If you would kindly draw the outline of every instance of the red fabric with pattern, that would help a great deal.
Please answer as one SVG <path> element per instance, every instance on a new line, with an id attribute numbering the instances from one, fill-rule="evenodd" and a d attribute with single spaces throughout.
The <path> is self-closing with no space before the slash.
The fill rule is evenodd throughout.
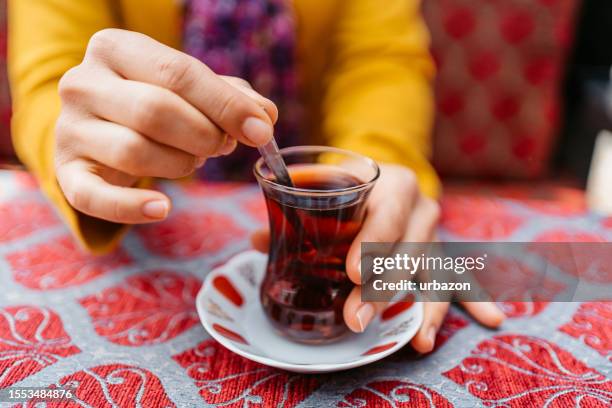
<path id="1" fill-rule="evenodd" d="M 14 280 L 31 289 L 43 290 L 64 288 L 85 283 L 121 266 L 129 265 L 131 261 L 127 254 L 120 249 L 109 255 L 98 257 L 84 253 L 78 246 L 71 236 L 63 236 L 34 246 L 22 251 L 17 251 L 7 255 L 7 259 L 12 267 Z"/>
<path id="2" fill-rule="evenodd" d="M 523 302 L 498 302 L 498 306 L 502 309 L 505 315 L 510 318 L 532 317 L 537 315 L 547 308 L 550 302 L 544 301 L 533 301 L 529 302 L 525 301 Z"/>
<path id="3" fill-rule="evenodd" d="M 47 308 L 35 306 L 13 306 L 0 309 L 0 389 L 7 387 L 18 382 L 66 357 L 79 353 L 81 350 L 73 344 L 71 339 L 64 329 L 62 321 L 56 313 Z"/>
<path id="4" fill-rule="evenodd" d="M 574 216 L 586 213 L 587 210 L 585 200 L 576 198 L 576 200 L 572 200 L 572 197 L 566 197 L 566 201 L 556 203 L 548 201 L 535 199 L 531 200 L 525 200 L 521 201 L 522 204 L 537 212 L 548 215 L 559 216 Z M 572 190 L 572 192 L 579 192 L 576 190 Z"/>
<path id="5" fill-rule="evenodd" d="M 505 302 L 501 304 L 509 315 L 526 321 L 511 321 L 501 329 L 528 327 L 532 337 L 516 333 L 498 334 L 473 323 L 453 306 L 438 334 L 434 355 L 420 356 L 409 346 L 377 363 L 351 371 L 329 375 L 298 375 L 266 367 L 239 357 L 212 340 L 205 340 L 193 307 L 200 281 L 193 274 L 207 273 L 199 266 L 215 263 L 245 245 L 248 231 L 242 227 L 237 234 L 224 234 L 235 227 L 223 221 L 251 199 L 252 186 L 241 190 L 220 186 L 189 193 L 164 183 L 162 187 L 183 208 L 204 203 L 219 210 L 214 200 L 228 200 L 223 216 L 213 215 L 212 219 L 199 223 L 206 209 L 200 207 L 182 222 L 176 242 L 167 236 L 160 240 L 173 259 L 146 258 L 139 244 L 151 239 L 140 232 L 130 236 L 123 250 L 133 252 L 133 261 L 122 250 L 103 258 L 84 255 L 67 235 L 57 235 L 58 225 L 40 223 L 40 231 L 24 227 L 25 233 L 0 245 L 7 289 L 0 296 L 3 305 L 29 295 L 39 304 L 62 304 L 60 316 L 41 306 L 0 307 L 0 387 L 39 384 L 75 386 L 80 404 L 97 407 L 168 407 L 209 403 L 229 407 L 258 406 L 363 406 L 378 407 L 474 405 L 519 407 L 528 406 L 610 406 L 612 402 L 612 380 L 603 376 L 610 357 L 610 303 L 584 303 L 577 309 L 541 302 Z M 490 188 L 480 183 L 460 190 L 451 187 L 445 199 L 445 223 L 440 230 L 461 237 L 523 237 L 526 229 L 545 241 L 600 241 L 609 237 L 602 218 L 580 213 L 580 199 L 573 193 L 558 194 L 554 186 L 511 187 Z M 25 207 L 41 200 L 23 173 L 2 173 L 0 178 L 9 189 L 0 206 L 17 199 Z M 174 248 L 197 244 L 202 227 L 220 239 L 205 242 L 206 248 L 219 248 L 212 258 L 208 249 L 195 246 L 196 259 Z M 245 300 L 229 279 L 212 282 L 235 305 L 243 305 Z M 529 279 L 530 271 L 520 265 L 497 263 L 492 259 L 487 263 L 515 275 L 517 279 Z M 545 204 L 544 210 L 530 205 L 531 200 L 558 202 L 566 198 L 573 203 L 565 213 Z M 396 303 L 385 308 L 381 317 L 391 319 L 412 303 Z M 230 338 L 242 335 L 234 325 L 220 326 L 217 322 L 212 329 Z M 411 383 L 394 369 L 401 366 L 403 374 L 420 373 Z M 389 343 L 381 341 L 372 345 L 378 353 Z M 496 199 L 493 190 L 515 201 Z M 164 269 L 149 269 L 150 265 L 162 262 Z M 343 387 L 335 387 L 329 378 L 339 380 Z M 61 403 L 47 406 L 59 407 L 80 405 Z M 82 365 L 89 355 L 97 362 Z M 448 363 L 442 373 L 441 357 Z M 329 383 L 318 392 L 319 385 Z M 546 224 L 554 219 L 554 227 Z"/>
<path id="6" fill-rule="evenodd" d="M 541 275 L 541 270 L 535 268 L 517 256 L 505 256 L 493 254 L 487 258 L 486 265 L 483 270 L 473 272 L 477 284 L 486 289 L 487 294 L 497 301 L 502 301 L 519 299 L 534 302 L 540 302 L 553 299 L 566 288 L 566 285 L 549 274 Z M 506 278 L 498 279 L 502 275 Z"/>
<path id="7" fill-rule="evenodd" d="M 573 275 L 584 281 L 594 283 L 600 282 L 605 283 L 612 282 L 612 273 L 609 266 L 612 262 L 612 253 L 605 237 L 595 233 L 577 230 L 569 232 L 561 229 L 556 229 L 540 234 L 535 238 L 534 242 L 555 242 L 559 244 L 552 246 L 543 246 L 534 244 L 531 250 L 536 252 L 550 263 L 566 273 Z"/>
<path id="8" fill-rule="evenodd" d="M 457 333 L 469 326 L 470 322 L 460 314 L 451 308 L 447 314 L 437 334 L 434 346 L 434 352 L 441 347 Z M 387 357 L 388 360 L 398 362 L 405 362 L 424 357 L 418 354 L 411 346 L 406 346 Z"/>
<path id="9" fill-rule="evenodd" d="M 530 406 L 560 408 L 571 406 L 584 407 L 609 407 L 612 402 L 612 382 L 599 372 L 577 359 L 572 354 L 549 341 L 534 337 L 514 334 L 496 336 L 481 342 L 459 365 L 442 374 L 463 387 L 487 406 L 499 406 L 520 408 Z"/>
<path id="10" fill-rule="evenodd" d="M 231 242 L 243 236 L 245 232 L 241 227 L 237 225 L 233 218 L 225 214 L 217 213 L 211 209 L 205 211 L 195 212 L 182 211 L 170 216 L 166 221 L 141 227 L 136 229 L 148 250 L 156 254 L 170 258 L 185 258 L 201 256 L 219 251 Z"/>
<path id="11" fill-rule="evenodd" d="M 425 386 L 418 384 L 405 381 L 393 380 L 382 380 L 380 381 L 374 381 L 354 390 L 343 398 L 336 406 L 340 408 L 365 407 L 390 408 L 426 407 L 437 408 L 452 408 L 453 406 L 445 397 Z"/>
<path id="12" fill-rule="evenodd" d="M 537 236 L 534 240 L 534 242 L 546 242 L 569 243 L 585 243 L 589 242 L 594 243 L 602 243 L 607 242 L 604 237 L 594 232 L 583 230 L 577 230 L 569 231 L 562 228 L 552 229 Z"/>
<path id="13" fill-rule="evenodd" d="M 469 325 L 469 321 L 457 313 L 450 309 L 445 318 L 441 327 L 437 334 L 434 347 L 434 351 L 441 347 L 453 336 L 462 329 Z"/>
<path id="14" fill-rule="evenodd" d="M 0 242 L 8 241 L 24 237 L 39 229 L 51 226 L 59 223 L 58 219 L 55 215 L 52 208 L 47 203 L 28 200 L 15 200 L 0 205 Z"/>
<path id="15" fill-rule="evenodd" d="M 15 182 L 24 190 L 38 190 L 39 184 L 35 177 L 30 173 L 26 171 L 17 171 L 14 173 L 15 177 Z"/>
<path id="16" fill-rule="evenodd" d="M 65 389 L 75 389 L 75 401 L 46 402 L 45 408 L 79 408 L 85 406 L 100 408 L 124 408 L 141 407 L 172 408 L 176 406 L 168 397 L 159 379 L 149 371 L 138 367 L 121 364 L 109 364 L 86 369 L 64 377 L 60 381 L 48 388 L 59 387 Z M 32 408 L 38 407 L 39 401 L 34 400 L 22 405 Z"/>
<path id="17" fill-rule="evenodd" d="M 432 37 L 432 53 L 439 69 L 436 85 L 437 115 L 434 143 L 434 164 L 443 175 L 458 175 L 533 178 L 545 174 L 559 124 L 560 92 L 565 60 L 573 34 L 573 25 L 578 0 L 535 1 L 530 0 L 497 1 L 483 0 L 440 0 L 424 2 L 424 12 Z"/>
<path id="18" fill-rule="evenodd" d="M 441 222 L 448 231 L 461 238 L 468 240 L 504 240 L 514 233 L 523 223 L 524 219 L 511 211 L 506 205 L 498 200 L 485 197 L 475 197 L 453 195 L 445 195 L 442 204 Z"/>
<path id="19" fill-rule="evenodd" d="M 583 343 L 592 348 L 612 362 L 612 328 L 609 326 L 612 321 L 612 302 L 588 302 L 582 303 L 570 321 L 559 328 L 559 330 L 579 340 Z"/>
<path id="20" fill-rule="evenodd" d="M 299 375 L 271 368 L 245 359 L 231 352 L 213 340 L 206 340 L 194 348 L 172 357 L 185 371 L 199 389 L 202 399 L 209 404 L 218 404 L 228 408 L 239 408 L 252 405 L 288 408 L 296 406 L 318 387 L 320 377 Z"/>
<path id="21" fill-rule="evenodd" d="M 162 343 L 179 335 L 199 322 L 195 306 L 195 298 L 201 286 L 200 280 L 190 276 L 182 276 L 174 272 L 160 270 L 156 271 L 148 271 L 143 274 L 128 278 L 124 283 L 107 289 L 98 294 L 85 297 L 79 301 L 91 317 L 96 332 L 113 343 L 128 346 L 140 346 Z"/>
<path id="22" fill-rule="evenodd" d="M 243 202 L 242 207 L 255 221 L 259 222 L 267 227 L 268 222 L 268 218 L 266 205 L 265 201 L 262 196 L 258 195 L 249 198 Z"/>

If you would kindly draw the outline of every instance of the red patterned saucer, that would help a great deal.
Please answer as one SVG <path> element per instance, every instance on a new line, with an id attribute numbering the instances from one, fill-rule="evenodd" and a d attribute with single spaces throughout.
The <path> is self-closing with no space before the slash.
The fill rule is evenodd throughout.
<path id="1" fill-rule="evenodd" d="M 363 334 L 350 334 L 331 344 L 313 346 L 293 342 L 277 334 L 268 321 L 259 302 L 259 285 L 264 276 L 267 256 L 255 251 L 247 251 L 236 256 L 224 265 L 210 272 L 196 299 L 197 310 L 204 327 L 210 335 L 228 349 L 248 359 L 270 366 L 301 373 L 316 373 L 338 371 L 365 365 L 379 360 L 403 347 L 416 333 L 422 322 L 423 316 L 423 305 L 418 302 L 399 302 L 391 305 L 371 323 Z"/>

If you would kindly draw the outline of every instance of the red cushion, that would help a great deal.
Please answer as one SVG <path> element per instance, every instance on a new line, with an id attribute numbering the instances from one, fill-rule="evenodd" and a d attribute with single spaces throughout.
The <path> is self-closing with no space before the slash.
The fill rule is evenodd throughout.
<path id="1" fill-rule="evenodd" d="M 540 176 L 546 171 L 559 120 L 559 91 L 563 70 L 563 62 L 573 34 L 573 22 L 578 0 L 425 0 L 424 5 L 425 16 L 432 34 L 432 52 L 437 62 L 439 71 L 436 87 L 438 111 L 434 141 L 434 162 L 441 174 L 518 177 Z M 6 0 L 0 0 L 0 158 L 12 155 L 10 132 L 11 103 L 6 70 Z"/>
<path id="2" fill-rule="evenodd" d="M 434 164 L 443 175 L 457 175 L 529 178 L 545 174 L 559 125 L 560 91 L 564 63 L 573 33 L 573 24 L 579 0 L 425 0 L 424 12 L 432 37 L 432 52 L 439 69 L 436 86 L 437 114 L 434 142 Z"/>

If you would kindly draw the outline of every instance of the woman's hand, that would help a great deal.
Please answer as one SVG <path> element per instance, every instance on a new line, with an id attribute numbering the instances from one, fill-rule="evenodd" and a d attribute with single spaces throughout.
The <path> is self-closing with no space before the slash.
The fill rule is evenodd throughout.
<path id="1" fill-rule="evenodd" d="M 133 187 L 140 178 L 147 176 L 174 179 L 189 175 L 208 158 L 231 153 L 238 142 L 253 146 L 265 144 L 270 140 L 278 113 L 274 104 L 251 89 L 246 81 L 217 75 L 196 59 L 164 45 L 142 34 L 108 28 L 91 37 L 83 63 L 64 74 L 59 85 L 62 108 L 56 127 L 56 144 L 55 163 L 57 179 L 69 203 L 77 210 L 91 216 L 119 223 L 143 223 L 157 221 L 166 217 L 170 209 L 170 200 L 162 193 Z"/>
<path id="2" fill-rule="evenodd" d="M 355 239 L 348 253 L 346 267 L 348 276 L 356 285 L 344 305 L 344 318 L 347 325 L 353 332 L 363 332 L 376 314 L 386 307 L 384 303 L 361 302 L 361 278 L 360 267 L 362 242 L 431 242 L 435 240 L 436 229 L 439 219 L 440 211 L 438 203 L 422 195 L 419 189 L 414 173 L 405 167 L 394 165 L 381 165 L 381 175 L 370 195 L 367 205 L 367 215 L 361 230 Z M 424 320 L 418 333 L 411 341 L 412 346 L 420 353 L 430 352 L 434 347 L 436 335 L 444 319 L 449 307 L 449 302 L 425 302 Z M 495 304 L 490 302 L 466 302 L 462 305 L 476 320 L 488 327 L 497 327 L 502 323 L 505 317 Z M 267 251 L 268 236 L 266 232 L 258 232 L 253 237 L 253 245 L 260 250 Z"/>
<path id="3" fill-rule="evenodd" d="M 352 245 L 347 257 L 347 272 L 351 280 L 358 286 L 361 282 L 360 264 L 361 258 L 361 242 L 434 242 L 441 209 L 437 202 L 422 195 L 418 187 L 414 173 L 405 167 L 393 165 L 381 165 L 381 175 L 370 196 L 367 209 L 367 215 L 362 228 Z M 449 302 L 425 302 L 424 320 L 418 333 L 411 341 L 412 346 L 419 352 L 424 353 L 431 351 L 434 347 L 436 335 L 449 308 Z M 356 286 L 346 301 L 344 308 L 345 321 L 349 328 L 356 332 L 363 332 L 372 319 L 385 305 L 381 303 L 361 303 L 361 288 Z M 472 316 L 486 326 L 497 327 L 503 322 L 504 316 L 494 303 L 486 302 L 472 303 L 466 301 L 463 305 Z"/>

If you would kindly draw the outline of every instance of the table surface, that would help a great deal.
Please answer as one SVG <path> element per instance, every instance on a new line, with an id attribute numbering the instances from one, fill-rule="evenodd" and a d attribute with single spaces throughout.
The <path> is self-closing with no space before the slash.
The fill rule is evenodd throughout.
<path id="1" fill-rule="evenodd" d="M 10 386 L 29 387 L 57 384 L 76 387 L 79 406 L 108 407 L 270 406 L 285 407 L 413 407 L 540 406 L 563 407 L 572 405 L 609 407 L 612 403 L 612 303 L 502 303 L 509 318 L 498 331 L 483 329 L 459 308 L 452 308 L 438 336 L 434 353 L 420 357 L 408 347 L 373 365 L 331 375 L 297 375 L 262 366 L 235 355 L 210 338 L 199 323 L 193 301 L 207 272 L 249 246 L 248 234 L 266 223 L 265 208 L 257 186 L 236 184 L 166 183 L 159 187 L 173 198 L 174 210 L 167 222 L 132 229 L 116 252 L 98 259 L 81 252 L 30 176 L 24 172 L 5 171 L 0 174 L 0 390 Z M 443 202 L 442 239 L 531 241 L 541 238 L 565 240 L 612 240 L 612 220 L 585 212 L 582 191 L 551 185 L 504 185 L 493 188 L 483 184 L 449 186 Z"/>

